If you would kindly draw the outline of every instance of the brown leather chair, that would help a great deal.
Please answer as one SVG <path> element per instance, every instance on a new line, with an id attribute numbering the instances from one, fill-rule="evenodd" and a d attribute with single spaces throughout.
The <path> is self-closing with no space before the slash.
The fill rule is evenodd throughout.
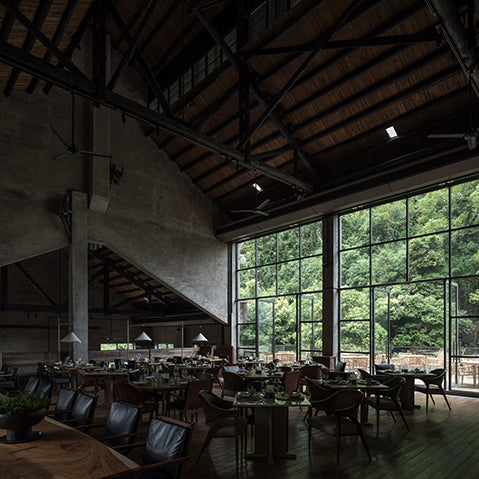
<path id="1" fill-rule="evenodd" d="M 167 404 L 167 411 L 174 410 L 179 412 L 181 420 L 185 420 L 190 412 L 192 421 L 194 413 L 197 421 L 197 412 L 201 409 L 202 405 L 199 392 L 204 390 L 208 391 L 212 391 L 213 379 L 207 379 L 205 380 L 198 380 L 189 382 L 186 389 L 184 398 L 177 399 Z"/>
<path id="2" fill-rule="evenodd" d="M 235 373 L 228 371 L 225 368 L 223 371 L 223 384 L 222 397 L 227 396 L 234 397 L 237 392 L 244 391 L 247 387 L 247 382 L 239 375 Z"/>

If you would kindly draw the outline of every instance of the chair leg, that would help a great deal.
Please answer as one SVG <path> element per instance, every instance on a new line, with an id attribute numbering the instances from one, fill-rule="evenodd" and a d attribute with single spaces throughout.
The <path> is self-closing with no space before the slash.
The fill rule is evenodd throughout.
<path id="1" fill-rule="evenodd" d="M 204 451 L 208 445 L 210 440 L 210 436 L 209 433 L 208 433 L 204 441 L 199 455 L 196 461 L 196 464 L 198 464 L 202 455 Z"/>
<path id="2" fill-rule="evenodd" d="M 448 400 L 444 390 L 442 386 L 440 386 L 440 389 L 443 396 L 449 409 L 450 411 L 451 409 L 451 408 Z"/>
<path id="3" fill-rule="evenodd" d="M 396 401 L 395 401 L 397 408 L 400 414 L 405 426 L 409 432 L 409 427 L 407 423 L 401 408 L 398 402 Z"/>
<path id="4" fill-rule="evenodd" d="M 367 453 L 369 460 L 371 461 L 372 458 L 371 457 L 367 443 L 361 426 L 358 422 L 356 425 L 360 437 L 364 447 Z"/>
<path id="5" fill-rule="evenodd" d="M 378 406 L 376 409 L 376 437 L 378 437 L 379 431 L 379 416 L 380 410 Z"/>
<path id="6" fill-rule="evenodd" d="M 308 451 L 310 451 L 311 447 L 311 432 L 312 432 L 311 428 L 311 424 L 309 422 L 308 425 Z"/>

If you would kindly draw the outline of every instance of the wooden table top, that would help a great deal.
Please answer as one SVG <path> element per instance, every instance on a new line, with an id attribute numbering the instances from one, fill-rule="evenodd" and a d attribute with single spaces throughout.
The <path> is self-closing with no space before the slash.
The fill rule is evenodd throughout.
<path id="1" fill-rule="evenodd" d="M 242 397 L 241 393 L 237 393 L 232 406 L 239 407 L 270 407 L 276 408 L 280 407 L 301 406 L 307 407 L 311 406 L 310 401 L 302 394 L 300 394 L 296 397 L 292 397 L 287 393 L 280 393 L 275 395 L 275 398 L 267 399 L 262 395 L 247 397 Z"/>
<path id="2" fill-rule="evenodd" d="M 39 439 L 31 442 L 16 444 L 6 444 L 0 443 L 0 479 L 97 479 L 103 479 L 110 476 L 138 469 L 138 464 L 84 433 L 46 417 L 42 422 L 33 427 L 33 431 L 41 431 L 44 435 Z"/>

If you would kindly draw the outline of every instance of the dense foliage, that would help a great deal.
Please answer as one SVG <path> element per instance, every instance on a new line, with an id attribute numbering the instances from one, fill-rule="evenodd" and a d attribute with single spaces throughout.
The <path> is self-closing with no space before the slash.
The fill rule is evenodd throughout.
<path id="1" fill-rule="evenodd" d="M 22 392 L 16 393 L 0 395 L 0 414 L 7 414 L 16 415 L 48 407 L 49 400 L 47 396 L 34 393 L 28 394 Z"/>
<path id="2" fill-rule="evenodd" d="M 436 190 L 341 216 L 340 275 L 341 307 L 341 351 L 368 351 L 370 346 L 370 322 L 374 320 L 376 352 L 387 342 L 388 295 L 392 347 L 429 347 L 438 350 L 444 347 L 444 331 L 450 329 L 454 353 L 479 353 L 479 227 L 479 181 L 474 181 Z M 272 351 L 273 326 L 277 351 L 285 344 L 292 350 L 300 340 L 302 350 L 321 349 L 322 283 L 322 230 L 319 222 L 286 230 L 238 245 L 239 293 L 243 306 L 240 310 L 240 323 L 249 323 L 240 327 L 240 345 L 255 347 L 257 319 L 260 350 Z M 445 310 L 452 323 L 445 321 Z"/>

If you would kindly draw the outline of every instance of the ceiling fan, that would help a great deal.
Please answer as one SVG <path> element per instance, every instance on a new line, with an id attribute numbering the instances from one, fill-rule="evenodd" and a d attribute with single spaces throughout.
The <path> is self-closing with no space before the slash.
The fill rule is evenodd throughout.
<path id="1" fill-rule="evenodd" d="M 474 150 L 477 146 L 477 141 L 479 137 L 479 127 L 474 129 L 473 125 L 472 110 L 469 110 L 469 117 L 468 121 L 469 125 L 466 132 L 452 133 L 447 133 L 429 134 L 426 138 L 437 139 L 447 139 L 445 138 L 454 139 L 452 138 L 464 139 L 466 142 L 469 150 Z M 470 85 L 469 92 L 469 105 L 472 105 L 472 85 Z"/>
<path id="2" fill-rule="evenodd" d="M 272 201 L 269 199 L 265 199 L 262 203 L 255 208 L 254 209 L 234 210 L 230 212 L 233 213 L 246 213 L 259 214 L 265 216 L 269 216 L 268 212 L 264 211 L 264 208 Z"/>
<path id="3" fill-rule="evenodd" d="M 74 133 L 75 135 L 75 126 L 74 122 L 75 116 L 75 105 L 74 96 L 72 93 L 72 114 L 71 133 L 72 137 L 71 142 L 67 141 L 55 126 L 51 125 L 50 126 L 51 129 L 60 140 L 66 148 L 66 151 L 55 156 L 51 158 L 55 160 L 71 155 L 77 154 L 89 156 L 95 156 L 100 157 L 111 158 L 112 156 L 108 154 L 97 153 L 90 151 L 80 150 L 76 147 Z"/>

